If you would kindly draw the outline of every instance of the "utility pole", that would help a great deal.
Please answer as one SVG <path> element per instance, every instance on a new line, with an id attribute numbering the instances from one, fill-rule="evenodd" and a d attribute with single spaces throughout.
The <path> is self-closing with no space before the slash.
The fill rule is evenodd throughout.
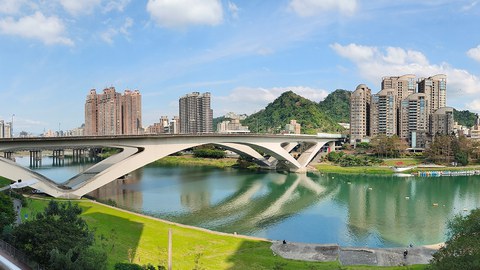
<path id="1" fill-rule="evenodd" d="M 168 234 L 168 270 L 172 270 L 172 233 L 171 229 L 169 229 Z"/>

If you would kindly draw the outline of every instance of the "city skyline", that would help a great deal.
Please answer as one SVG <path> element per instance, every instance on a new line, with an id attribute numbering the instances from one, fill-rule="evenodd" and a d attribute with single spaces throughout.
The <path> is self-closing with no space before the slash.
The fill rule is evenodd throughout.
<path id="1" fill-rule="evenodd" d="M 477 1 L 404 1 L 400 4 L 387 1 L 340 0 L 336 1 L 293 0 L 252 2 L 207 0 L 201 1 L 180 0 L 176 1 L 151 0 L 142 2 L 128 0 L 50 1 L 24 0 L 0 0 L 0 60 L 2 64 L 0 70 L 2 104 L 0 108 L 0 119 L 9 122 L 15 114 L 13 128 L 16 136 L 21 130 L 39 134 L 46 130 L 69 130 L 80 126 L 84 121 L 84 106 L 85 94 L 90 88 L 101 89 L 114 86 L 118 89 L 138 89 L 142 92 L 143 128 L 159 120 L 162 115 L 178 115 L 178 98 L 190 92 L 211 92 L 214 118 L 229 112 L 250 114 L 263 108 L 288 89 L 317 102 L 336 89 L 354 90 L 358 84 L 367 84 L 375 94 L 380 91 L 381 77 L 415 74 L 417 78 L 446 73 L 448 79 L 447 106 L 480 112 L 480 38 L 475 30 L 480 21 L 480 6 Z"/>

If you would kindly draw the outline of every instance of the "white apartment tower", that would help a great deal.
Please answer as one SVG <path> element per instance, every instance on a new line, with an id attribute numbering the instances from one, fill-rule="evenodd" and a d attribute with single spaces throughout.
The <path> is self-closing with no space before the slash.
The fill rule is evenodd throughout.
<path id="1" fill-rule="evenodd" d="M 388 136 L 392 136 L 397 134 L 397 122 L 396 89 L 383 89 L 378 93 L 372 96 L 371 105 L 370 122 L 370 136 L 375 136 L 381 134 Z"/>
<path id="2" fill-rule="evenodd" d="M 191 133 L 213 133 L 213 112 L 211 108 L 211 94 L 208 92 L 201 94 L 198 92 L 194 92 L 184 96 L 179 99 L 179 107 L 180 133 L 186 134 Z"/>

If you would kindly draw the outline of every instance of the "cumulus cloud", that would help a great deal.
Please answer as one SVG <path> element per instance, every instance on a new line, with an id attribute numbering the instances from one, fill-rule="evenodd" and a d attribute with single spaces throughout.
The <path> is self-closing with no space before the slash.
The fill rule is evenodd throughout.
<path id="1" fill-rule="evenodd" d="M 473 59 L 479 62 L 480 62 L 480 45 L 475 48 L 473 48 L 467 51 L 467 55 Z"/>
<path id="2" fill-rule="evenodd" d="M 112 27 L 107 30 L 100 35 L 101 39 L 110 44 L 113 44 L 113 40 L 118 34 L 122 34 L 126 37 L 128 38 L 129 34 L 129 30 L 133 25 L 133 19 L 129 17 L 127 17 L 124 23 L 121 27 L 117 28 Z"/>
<path id="3" fill-rule="evenodd" d="M 244 113 L 250 114 L 262 109 L 272 102 L 282 94 L 287 91 L 292 91 L 299 95 L 316 102 L 323 100 L 329 93 L 325 90 L 302 86 L 293 86 L 291 87 L 285 87 L 263 88 L 259 87 L 255 88 L 249 87 L 238 87 L 234 89 L 226 96 L 213 96 L 214 102 L 217 106 L 215 109 L 215 114 L 222 115 L 229 112 Z"/>
<path id="4" fill-rule="evenodd" d="M 163 27 L 172 28 L 185 27 L 189 25 L 216 25 L 222 22 L 223 18 L 223 9 L 220 0 L 149 0 L 147 4 L 147 10 L 150 14 L 153 20 L 159 25 Z"/>
<path id="5" fill-rule="evenodd" d="M 88 14 L 92 13 L 95 8 L 101 4 L 101 0 L 59 0 L 64 9 L 69 13 L 74 16 L 84 14 Z"/>
<path id="6" fill-rule="evenodd" d="M 292 0 L 288 6 L 298 15 L 302 17 L 308 17 L 317 15 L 322 14 L 333 11 L 338 11 L 342 14 L 347 15 L 353 15 L 357 9 L 357 0 Z"/>
<path id="7" fill-rule="evenodd" d="M 427 77 L 439 74 L 447 74 L 449 93 L 477 94 L 480 93 L 480 79 L 476 76 L 463 69 L 458 69 L 453 67 L 447 63 L 435 64 L 431 64 L 422 52 L 395 47 L 388 47 L 384 49 L 375 47 L 358 45 L 356 44 L 342 45 L 335 43 L 330 46 L 337 54 L 353 62 L 359 70 L 361 76 L 372 82 L 378 82 L 384 76 L 394 75 L 414 74 L 418 77 Z"/>
<path id="8" fill-rule="evenodd" d="M 20 36 L 26 38 L 30 38 L 39 40 L 48 45 L 53 44 L 60 44 L 72 46 L 74 45 L 73 41 L 65 36 L 65 27 L 62 21 L 57 16 L 45 17 L 41 12 L 37 11 L 32 16 L 26 16 L 16 20 L 11 17 L 8 17 L 0 20 L 0 33 L 9 35 Z"/>

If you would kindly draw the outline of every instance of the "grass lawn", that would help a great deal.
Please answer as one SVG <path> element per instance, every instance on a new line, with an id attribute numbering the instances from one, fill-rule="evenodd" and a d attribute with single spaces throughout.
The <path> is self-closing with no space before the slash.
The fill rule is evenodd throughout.
<path id="1" fill-rule="evenodd" d="M 400 167 L 413 166 L 421 164 L 425 161 L 424 160 L 423 158 L 397 158 L 393 159 L 384 159 L 384 161 L 382 165 L 389 166 L 395 166 Z"/>
<path id="2" fill-rule="evenodd" d="M 186 155 L 184 156 L 168 156 L 158 160 L 151 164 L 154 165 L 171 166 L 206 166 L 211 167 L 222 168 L 231 167 L 237 163 L 237 159 L 235 158 L 212 159 L 208 158 L 196 158 L 190 155 Z"/>
<path id="3" fill-rule="evenodd" d="M 386 167 L 372 166 L 365 166 L 347 167 L 343 167 L 335 165 L 322 163 L 315 166 L 316 169 L 321 172 L 326 173 L 337 173 L 360 174 L 393 174 L 393 172 L 390 168 Z"/>
<path id="4" fill-rule="evenodd" d="M 12 184 L 12 181 L 9 180 L 3 177 L 0 177 L 0 187 L 4 187 L 4 186 Z"/>
<path id="5" fill-rule="evenodd" d="M 195 269 L 195 257 L 199 258 L 199 265 L 203 269 L 326 269 L 348 269 L 352 270 L 369 269 L 424 269 L 423 265 L 407 267 L 381 267 L 359 266 L 340 267 L 339 262 L 320 263 L 297 261 L 284 259 L 278 256 L 274 256 L 270 248 L 270 242 L 236 237 L 230 235 L 218 234 L 207 231 L 175 225 L 170 223 L 113 208 L 85 200 L 77 201 L 84 210 L 82 216 L 87 222 L 90 228 L 95 230 L 96 240 L 97 245 L 107 250 L 109 269 L 113 269 L 115 262 L 128 262 L 130 257 L 134 263 L 142 264 L 167 265 L 168 230 L 172 229 L 173 239 L 173 269 Z M 48 200 L 29 199 L 28 208 L 23 209 L 23 217 L 27 213 L 31 217 L 34 212 L 38 212 L 47 205 Z"/>

